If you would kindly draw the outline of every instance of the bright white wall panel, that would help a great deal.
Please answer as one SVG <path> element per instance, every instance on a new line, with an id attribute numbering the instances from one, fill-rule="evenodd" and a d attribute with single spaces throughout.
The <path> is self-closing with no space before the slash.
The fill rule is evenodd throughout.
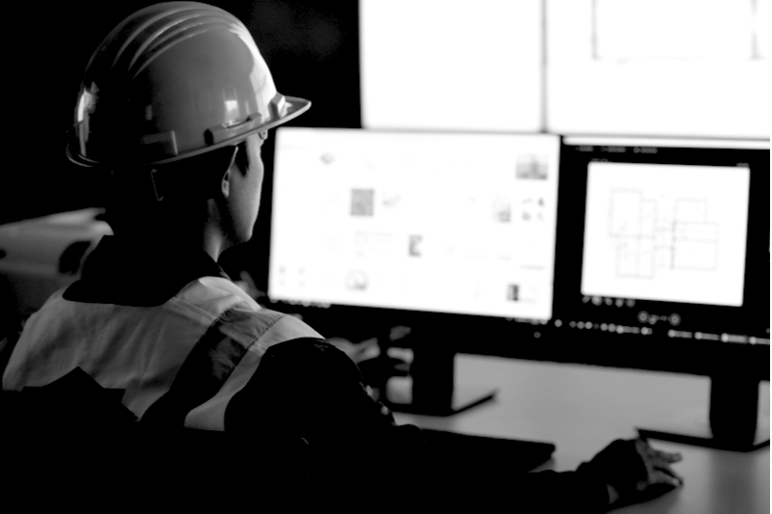
<path id="1" fill-rule="evenodd" d="M 538 131 L 543 128 L 542 101 L 542 55 L 543 41 L 542 4 L 540 0 L 478 0 L 473 2 L 454 0 L 361 0 L 360 5 L 360 41 L 363 126 L 367 128 L 505 131 Z"/>
<path id="2" fill-rule="evenodd" d="M 769 42 L 770 22 L 770 0 L 576 0 L 547 0 L 547 130 L 560 133 L 750 138 L 769 138 L 772 115 L 769 93 L 772 89 Z"/>

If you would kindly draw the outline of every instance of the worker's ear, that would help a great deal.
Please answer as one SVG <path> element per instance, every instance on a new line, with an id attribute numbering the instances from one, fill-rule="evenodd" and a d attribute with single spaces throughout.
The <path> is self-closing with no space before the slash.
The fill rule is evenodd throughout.
<path id="1" fill-rule="evenodd" d="M 238 153 L 238 145 L 233 147 L 232 153 L 229 157 L 229 163 L 227 168 L 223 176 L 220 186 L 221 192 L 224 198 L 228 198 L 230 193 L 231 187 L 231 174 L 233 169 L 236 164 L 236 157 Z"/>
<path id="2" fill-rule="evenodd" d="M 228 198 L 230 194 L 231 184 L 230 177 L 231 179 L 231 166 L 225 172 L 222 179 L 221 184 L 221 192 L 224 198 Z"/>

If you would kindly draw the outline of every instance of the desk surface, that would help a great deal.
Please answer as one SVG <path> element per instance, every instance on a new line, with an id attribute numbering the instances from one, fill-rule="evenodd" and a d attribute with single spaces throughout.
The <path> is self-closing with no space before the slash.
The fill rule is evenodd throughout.
<path id="1" fill-rule="evenodd" d="M 462 433 L 554 442 L 558 446 L 552 460 L 538 469 L 573 470 L 614 439 L 636 437 L 635 426 L 649 426 L 678 414 L 694 412 L 695 417 L 707 411 L 710 381 L 705 377 L 549 363 L 529 362 L 459 354 L 456 359 L 456 382 L 458 387 L 496 387 L 499 391 L 495 400 L 448 418 L 401 414 L 394 415 L 398 422 Z M 659 512 L 663 513 L 750 514 L 770 512 L 770 446 L 748 453 L 738 453 L 652 440 L 653 446 L 662 450 L 680 452 L 685 459 L 673 467 L 686 481 L 681 489 L 650 502 L 616 510 L 620 513 Z M 760 394 L 760 415 L 769 415 L 769 382 L 762 382 Z"/>

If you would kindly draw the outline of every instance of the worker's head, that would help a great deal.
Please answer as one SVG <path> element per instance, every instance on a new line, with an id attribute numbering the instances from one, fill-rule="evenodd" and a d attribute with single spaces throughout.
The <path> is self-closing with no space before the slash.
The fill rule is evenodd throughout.
<path id="1" fill-rule="evenodd" d="M 237 243 L 252 232 L 243 226 L 256 216 L 259 198 L 249 200 L 248 195 L 259 195 L 262 172 L 260 149 L 267 130 L 298 116 L 311 105 L 307 100 L 284 96 L 277 92 L 270 72 L 247 28 L 236 18 L 222 9 L 196 2 L 170 2 L 147 7 L 128 17 L 111 32 L 95 51 L 85 71 L 75 110 L 75 134 L 68 148 L 68 157 L 75 163 L 108 171 L 115 177 L 115 225 L 121 228 L 152 220 L 153 216 L 172 216 L 196 205 L 199 213 L 206 202 L 223 223 L 229 223 Z"/>

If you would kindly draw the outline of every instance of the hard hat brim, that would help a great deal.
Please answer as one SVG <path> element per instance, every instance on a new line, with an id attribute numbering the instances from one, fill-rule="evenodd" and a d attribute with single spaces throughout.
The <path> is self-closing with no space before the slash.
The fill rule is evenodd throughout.
<path id="1" fill-rule="evenodd" d="M 150 162 L 135 162 L 136 166 L 153 166 L 166 164 L 202 154 L 222 147 L 236 145 L 254 133 L 265 131 L 283 124 L 297 117 L 307 111 L 312 106 L 310 101 L 299 97 L 285 96 L 287 107 L 285 114 L 279 118 L 271 120 L 239 135 L 201 149 L 166 159 Z M 87 158 L 80 152 L 78 141 L 74 134 L 72 134 L 66 148 L 66 155 L 69 161 L 82 167 L 91 168 L 108 168 L 113 167 L 118 163 L 125 167 L 126 162 L 132 162 L 126 156 L 116 155 L 113 162 L 100 162 Z"/>

